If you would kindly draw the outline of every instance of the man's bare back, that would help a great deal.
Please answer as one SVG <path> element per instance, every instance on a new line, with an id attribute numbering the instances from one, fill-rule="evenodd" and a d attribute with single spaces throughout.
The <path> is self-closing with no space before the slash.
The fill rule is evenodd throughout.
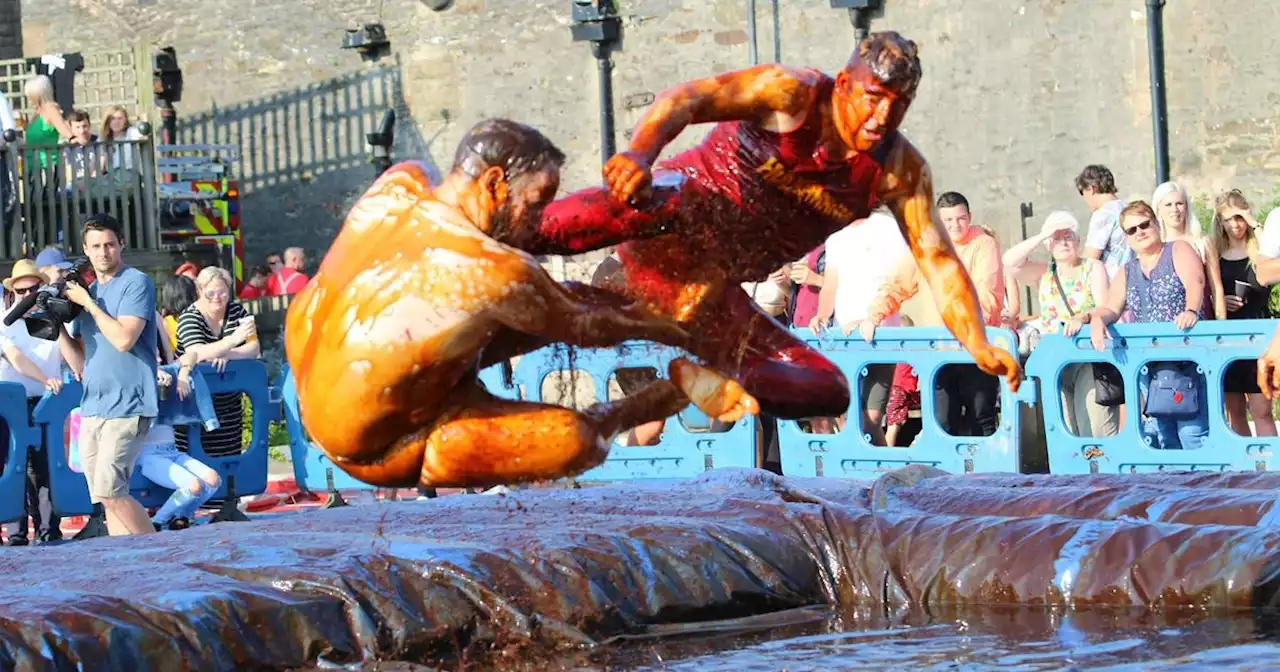
<path id="1" fill-rule="evenodd" d="M 557 342 L 587 347 L 613 345 L 632 338 L 679 344 L 688 335 L 671 321 L 659 319 L 613 295 L 592 288 L 559 286 L 532 257 L 489 236 L 490 232 L 518 240 L 522 221 L 536 214 L 558 187 L 558 163 L 510 177 L 488 165 L 477 178 L 458 168 L 438 190 L 431 190 L 424 167 L 409 163 L 391 168 L 357 203 L 314 279 L 292 304 L 286 322 L 286 351 L 298 390 L 302 420 L 314 440 L 343 470 L 371 484 L 469 487 L 552 479 L 574 475 L 602 461 L 616 432 L 676 413 L 690 401 L 673 382 L 659 381 L 624 401 L 597 405 L 581 413 L 566 408 L 497 398 L 486 391 L 476 378 L 480 366 Z M 751 400 L 725 381 L 731 404 L 749 411 Z M 673 379 L 700 373 L 684 361 Z M 507 133 L 537 133 L 514 124 Z"/>

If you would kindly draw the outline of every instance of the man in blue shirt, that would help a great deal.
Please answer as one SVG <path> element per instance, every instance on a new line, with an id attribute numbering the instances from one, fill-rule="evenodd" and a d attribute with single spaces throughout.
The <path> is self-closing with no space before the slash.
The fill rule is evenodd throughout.
<path id="1" fill-rule="evenodd" d="M 145 510 L 129 493 L 129 481 L 147 432 L 158 411 L 156 296 L 154 283 L 145 273 L 125 265 L 122 258 L 123 238 L 120 223 L 108 215 L 95 215 L 82 225 L 83 248 L 98 278 L 89 288 L 68 282 L 66 296 L 85 310 L 75 320 L 77 336 L 71 338 L 64 328 L 59 337 L 72 343 L 76 361 L 69 361 L 73 369 L 81 371 L 84 393 L 81 405 L 80 455 L 92 502 L 103 504 L 109 532 L 113 535 L 143 534 L 155 531 Z"/>

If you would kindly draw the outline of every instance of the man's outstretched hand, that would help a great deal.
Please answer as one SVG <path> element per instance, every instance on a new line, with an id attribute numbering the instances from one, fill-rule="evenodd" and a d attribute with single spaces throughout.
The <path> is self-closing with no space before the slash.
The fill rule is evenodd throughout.
<path id="1" fill-rule="evenodd" d="M 1004 378 L 1009 386 L 1011 392 L 1017 392 L 1022 381 L 1022 372 L 1018 361 L 1009 351 L 989 345 L 983 350 L 973 353 L 977 365 L 983 372 Z"/>
<path id="2" fill-rule="evenodd" d="M 644 195 L 652 179 L 651 167 L 648 160 L 638 152 L 625 151 L 615 154 L 605 165 L 602 170 L 606 186 L 615 198 L 624 203 L 630 204 L 637 195 Z"/>
<path id="3" fill-rule="evenodd" d="M 1257 376 L 1256 381 L 1264 397 L 1270 400 L 1276 396 L 1277 390 L 1280 390 L 1280 327 L 1267 348 L 1257 361 Z"/>

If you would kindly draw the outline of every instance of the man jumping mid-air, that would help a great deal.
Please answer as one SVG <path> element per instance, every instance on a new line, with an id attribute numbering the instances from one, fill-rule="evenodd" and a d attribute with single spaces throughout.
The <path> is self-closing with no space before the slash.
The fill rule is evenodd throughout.
<path id="1" fill-rule="evenodd" d="M 740 383 L 765 412 L 784 418 L 838 415 L 848 410 L 850 395 L 847 381 L 835 365 L 762 313 L 740 287 L 740 282 L 757 280 L 820 245 L 828 235 L 869 214 L 880 203 L 889 205 L 936 299 L 945 323 L 986 373 L 1003 376 L 1015 391 L 1021 378 L 1014 356 L 987 341 L 974 286 L 933 214 L 933 188 L 926 160 L 897 130 L 916 93 L 922 72 L 915 44 L 894 32 L 875 33 L 860 43 L 847 66 L 833 78 L 818 71 L 766 65 L 685 83 L 663 93 L 636 127 L 629 149 L 614 156 L 604 167 L 605 187 L 580 191 L 546 207 L 537 236 L 520 247 L 535 254 L 574 254 L 618 244 L 626 285 L 615 290 L 680 323 L 691 336 L 683 345 L 717 372 Z M 652 168 L 663 149 L 690 124 L 717 123 L 700 145 Z"/>
<path id="2" fill-rule="evenodd" d="M 445 183 L 432 190 L 422 165 L 404 162 L 388 170 L 356 203 L 314 278 L 297 296 L 286 317 L 286 353 L 297 388 L 302 422 L 316 443 L 344 470 L 366 483 L 385 486 L 475 487 L 573 476 L 602 462 L 616 433 L 677 413 L 693 397 L 712 409 L 717 399 L 730 399 L 735 406 L 716 410 L 736 418 L 757 410 L 739 387 L 681 358 L 669 364 L 669 380 L 658 380 L 625 400 L 598 404 L 582 412 L 557 406 L 496 398 L 477 379 L 479 369 L 554 342 L 605 348 L 633 338 L 680 344 L 688 335 L 670 319 L 654 317 L 643 308 L 590 286 L 556 284 L 530 255 L 515 249 L 532 231 L 558 187 L 563 154 L 535 129 L 501 119 L 478 123 L 462 140 Z"/>

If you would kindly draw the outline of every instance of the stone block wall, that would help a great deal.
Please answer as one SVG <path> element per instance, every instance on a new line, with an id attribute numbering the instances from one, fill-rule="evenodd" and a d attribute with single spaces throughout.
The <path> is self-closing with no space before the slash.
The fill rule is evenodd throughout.
<path id="1" fill-rule="evenodd" d="M 569 153 L 566 191 L 598 183 L 599 154 L 596 68 L 587 45 L 570 41 L 568 0 L 461 0 L 439 14 L 412 0 L 27 0 L 21 3 L 26 53 L 81 50 L 145 41 L 175 46 L 187 77 L 186 99 L 179 106 L 186 138 L 240 142 L 245 153 L 247 240 L 252 255 L 299 241 L 315 253 L 324 250 L 349 205 L 371 178 L 362 138 L 388 104 L 399 111 L 397 152 L 447 170 L 454 145 L 468 126 L 486 116 L 510 116 L 539 126 Z M 904 129 L 931 161 L 939 190 L 960 190 L 973 202 L 976 222 L 992 228 L 1006 247 L 1020 238 L 1019 202 L 1034 202 L 1037 225 L 1051 209 L 1071 209 L 1083 220 L 1087 215 L 1071 179 L 1089 162 L 1111 165 L 1124 196 L 1149 198 L 1154 185 L 1144 4 L 1131 0 L 892 0 L 874 29 L 898 29 L 920 43 L 926 78 Z M 1201 194 L 1236 186 L 1260 202 L 1274 197 L 1280 154 L 1272 46 L 1280 28 L 1280 3 L 1225 0 L 1169 3 L 1164 14 L 1173 175 Z M 620 145 L 651 95 L 681 81 L 747 65 L 746 0 L 624 0 L 625 46 L 615 57 L 615 90 Z M 783 0 L 780 43 L 784 62 L 834 71 L 846 61 L 854 35 L 846 16 L 823 0 Z M 347 26 L 381 19 L 396 53 L 379 64 L 367 64 L 339 46 Z M 766 61 L 773 53 L 769 2 L 758 2 L 759 52 Z M 690 128 L 671 149 L 686 148 L 704 132 Z M 570 264 L 575 273 L 590 265 Z"/>

